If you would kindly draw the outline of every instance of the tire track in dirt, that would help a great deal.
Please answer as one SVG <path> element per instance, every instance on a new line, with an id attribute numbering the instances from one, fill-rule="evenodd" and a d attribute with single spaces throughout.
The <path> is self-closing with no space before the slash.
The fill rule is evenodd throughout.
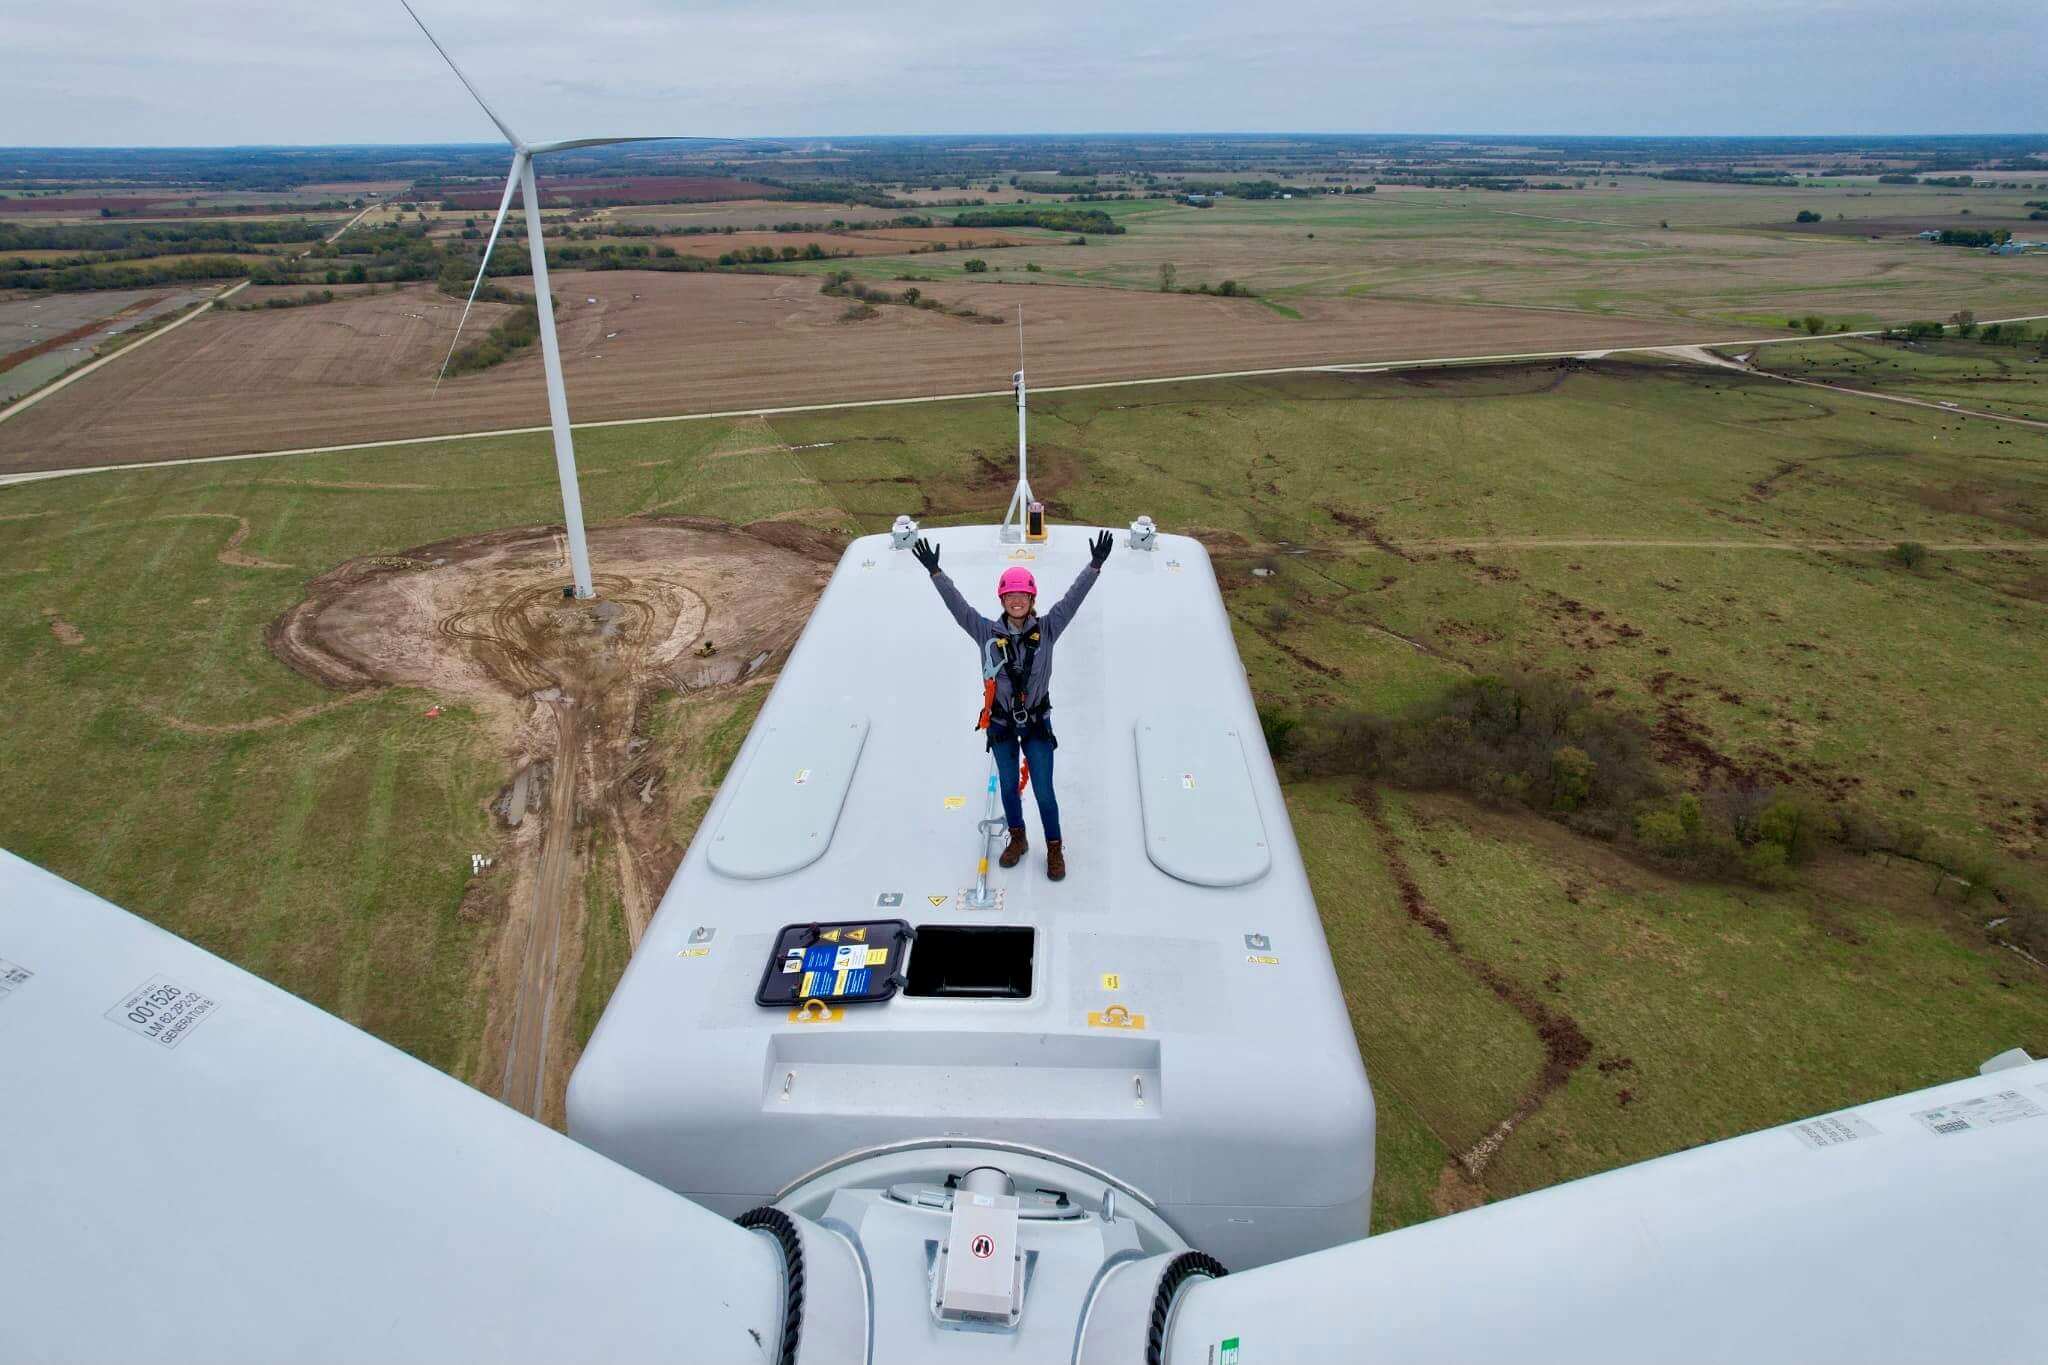
<path id="1" fill-rule="evenodd" d="M 556 729 L 553 776 L 533 890 L 534 911 L 524 946 L 499 1099 L 528 1115 L 541 1116 L 547 1099 L 549 1025 L 551 1021 L 559 976 L 563 931 L 574 887 L 574 839 L 580 755 L 577 711 L 572 703 L 554 706 Z"/>
<path id="2" fill-rule="evenodd" d="M 1431 934 L 1467 972 L 1529 1022 L 1545 1049 L 1545 1063 L 1509 1113 L 1472 1147 L 1454 1157 L 1439 1179 L 1438 1203 L 1456 1205 L 1485 1198 L 1480 1183 L 1487 1166 L 1514 1133 L 1591 1056 L 1592 1044 L 1572 1017 L 1553 1009 L 1490 963 L 1472 954 L 1461 944 L 1452 926 L 1431 908 L 1407 864 L 1400 842 L 1387 822 L 1376 791 L 1370 784 L 1360 783 L 1350 797 L 1371 826 L 1381 854 L 1395 880 L 1408 918 Z"/>
<path id="3" fill-rule="evenodd" d="M 575 1026 L 589 907 L 582 889 L 597 852 L 613 851 L 630 937 L 636 939 L 681 855 L 670 832 L 674 798 L 667 783 L 675 744 L 644 734 L 643 712 L 656 692 L 697 693 L 764 677 L 796 637 L 840 547 L 833 538 L 806 526 L 770 522 L 742 529 L 698 518 L 637 518 L 592 530 L 596 599 L 583 602 L 561 596 L 567 573 L 561 532 L 549 525 L 510 528 L 347 562 L 310 580 L 305 600 L 273 620 L 265 635 L 273 654 L 295 671 L 355 698 L 395 684 L 471 703 L 514 776 L 495 802 L 498 870 L 472 877 L 463 913 L 498 926 L 477 973 L 488 1002 L 481 1054 L 466 1079 L 542 1122 L 562 1123 L 565 1080 L 579 1052 Z M 528 808 L 524 773 L 546 784 Z"/>

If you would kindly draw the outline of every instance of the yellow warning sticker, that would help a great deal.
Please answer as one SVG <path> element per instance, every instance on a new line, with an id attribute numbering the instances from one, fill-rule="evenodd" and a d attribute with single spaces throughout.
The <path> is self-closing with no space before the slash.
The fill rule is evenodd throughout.
<path id="1" fill-rule="evenodd" d="M 686 958 L 701 958 L 709 955 L 712 950 L 708 947 L 694 947 L 678 951 L 678 956 Z"/>
<path id="2" fill-rule="evenodd" d="M 1121 988 L 1120 973 L 1103 973 L 1100 978 L 1102 990 L 1116 991 Z"/>
<path id="3" fill-rule="evenodd" d="M 888 949 L 881 947 L 870 947 L 866 954 L 866 965 L 871 967 L 883 965 L 887 962 L 889 954 Z"/>
<path id="4" fill-rule="evenodd" d="M 819 936 L 822 941 L 829 942 L 837 942 L 840 937 L 840 930 L 834 929 L 822 931 Z"/>
<path id="5" fill-rule="evenodd" d="M 1091 1011 L 1088 1016 L 1089 1027 L 1116 1029 L 1143 1030 L 1146 1026 L 1146 1015 L 1134 1013 L 1121 1004 L 1113 1004 L 1100 1011 Z"/>
<path id="6" fill-rule="evenodd" d="M 852 942 L 864 942 L 867 934 L 866 926 L 860 926 L 846 930 L 844 934 L 845 939 Z"/>
<path id="7" fill-rule="evenodd" d="M 1029 550 L 1021 548 L 1012 551 L 1008 557 L 1012 560 L 1035 560 L 1035 554 Z"/>
<path id="8" fill-rule="evenodd" d="M 794 1023 L 835 1023 L 842 1020 L 844 1013 L 840 1009 L 828 1006 L 820 999 L 812 998 L 803 1001 L 800 1005 L 789 1012 L 788 1021 Z"/>
<path id="9" fill-rule="evenodd" d="M 946 895 L 927 895 L 928 902 L 935 907 L 944 906 L 951 897 Z"/>
<path id="10" fill-rule="evenodd" d="M 1256 965 L 1279 965 L 1280 960 L 1277 956 L 1269 955 L 1247 955 L 1247 964 Z"/>
<path id="11" fill-rule="evenodd" d="M 944 808 L 949 810 L 960 809 L 965 806 L 965 796 L 949 795 L 943 798 Z"/>

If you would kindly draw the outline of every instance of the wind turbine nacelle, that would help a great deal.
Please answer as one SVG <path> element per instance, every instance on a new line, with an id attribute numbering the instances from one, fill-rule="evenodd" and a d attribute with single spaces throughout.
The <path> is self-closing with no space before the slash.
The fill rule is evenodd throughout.
<path id="1" fill-rule="evenodd" d="M 567 1108 L 571 1136 L 672 1189 L 728 1214 L 768 1201 L 801 1173 L 856 1150 L 955 1133 L 1061 1155 L 1122 1180 L 1181 1237 L 1237 1269 L 1364 1236 L 1373 1182 L 1374 1107 L 1363 1064 L 1209 558 L 1198 540 L 1161 534 L 1154 554 L 1114 553 L 1060 639 L 1051 695 L 1068 878 L 1050 883 L 1038 855 L 992 878 L 994 906 L 971 908 L 991 761 L 974 723 L 981 704 L 979 651 L 948 615 L 922 566 L 883 535 L 853 541 L 843 557 L 657 911 L 572 1078 Z M 1091 527 L 1052 527 L 1039 543 L 1003 543 L 992 525 L 926 529 L 951 580 L 988 616 L 1004 569 L 1030 567 L 1047 611 L 1088 568 Z M 867 991 L 884 983 L 852 979 L 866 965 L 903 980 L 886 1001 L 800 1008 L 762 983 L 788 980 L 789 928 L 809 925 L 837 937 L 801 950 L 792 970 Z"/>

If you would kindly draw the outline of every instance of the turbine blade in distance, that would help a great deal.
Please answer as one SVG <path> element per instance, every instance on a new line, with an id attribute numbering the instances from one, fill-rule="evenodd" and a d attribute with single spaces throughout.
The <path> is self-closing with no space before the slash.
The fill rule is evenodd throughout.
<path id="1" fill-rule="evenodd" d="M 573 139 L 530 145 L 527 150 L 530 154 L 537 155 L 550 152 L 628 143 L 663 141 L 707 140 L 676 135 L 641 135 L 635 136 L 600 137 Z"/>
<path id="2" fill-rule="evenodd" d="M 459 342 L 460 336 L 486 274 L 515 190 L 519 185 L 527 154 L 523 149 L 515 153 L 498 212 L 484 250 L 477 275 L 435 385 L 436 396 Z"/>
<path id="3" fill-rule="evenodd" d="M 427 27 L 409 0 L 399 0 L 429 41 L 442 56 L 454 73 L 505 138 L 516 148 L 522 145 L 519 139 L 483 98 L 478 90 L 448 52 Z"/>

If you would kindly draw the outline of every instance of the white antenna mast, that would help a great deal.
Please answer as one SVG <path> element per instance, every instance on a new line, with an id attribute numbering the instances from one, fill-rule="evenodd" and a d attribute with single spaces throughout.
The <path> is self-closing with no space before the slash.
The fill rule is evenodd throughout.
<path id="1" fill-rule="evenodd" d="M 484 100 L 479 91 L 426 26 L 408 0 L 400 0 L 412 18 L 513 148 L 514 156 L 499 210 L 483 252 L 478 273 L 434 389 L 438 391 L 482 284 L 517 187 L 522 189 L 549 413 L 561 491 L 575 598 L 589 599 L 595 596 L 588 554 L 570 424 L 554 319 L 533 158 L 547 152 L 662 139 L 658 137 L 589 138 L 538 144 L 525 144 Z"/>
<path id="2" fill-rule="evenodd" d="M 1024 325 L 1023 310 L 1020 303 L 1018 310 L 1019 367 L 1012 378 L 1016 399 L 1018 435 L 1018 482 L 999 529 L 999 539 L 1005 542 L 1015 542 L 1026 538 L 1033 497 L 1028 478 L 1027 415 L 1027 387 L 1024 368 Z"/>

